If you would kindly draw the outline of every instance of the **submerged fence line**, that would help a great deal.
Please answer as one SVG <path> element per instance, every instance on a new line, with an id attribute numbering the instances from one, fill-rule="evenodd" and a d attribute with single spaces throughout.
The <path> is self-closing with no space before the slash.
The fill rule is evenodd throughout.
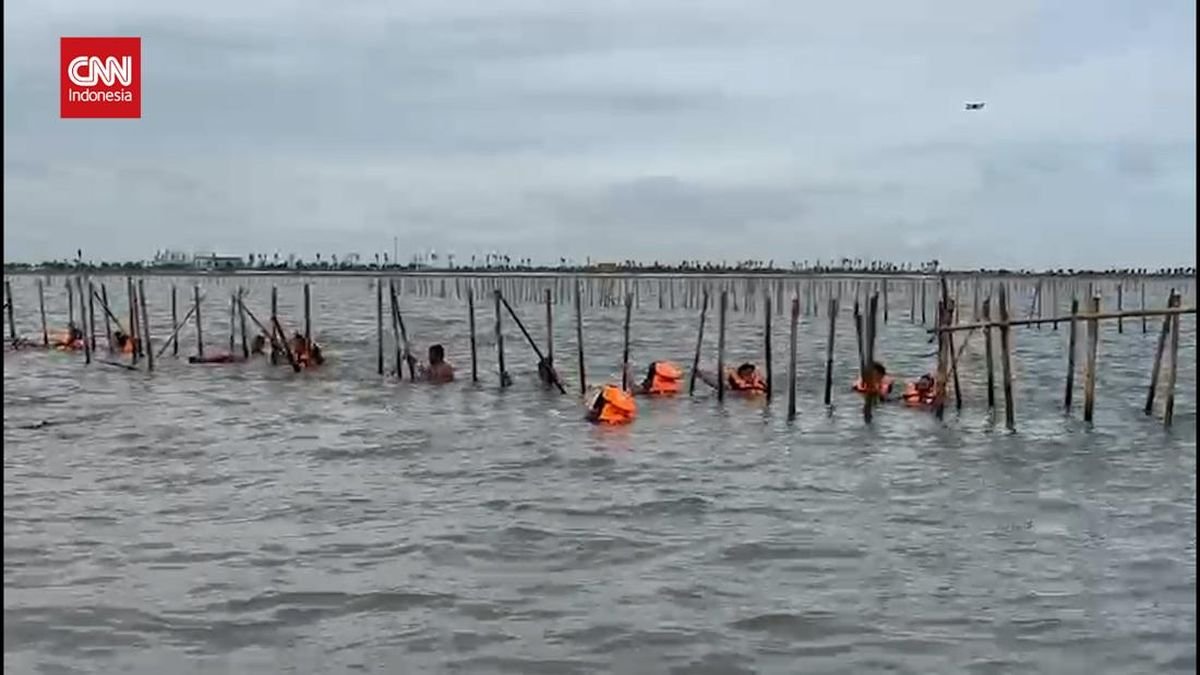
<path id="1" fill-rule="evenodd" d="M 969 277 L 957 276 L 797 275 L 513 274 L 387 274 L 374 276 L 369 287 L 376 300 L 376 370 L 383 376 L 387 336 L 383 328 L 383 284 L 387 284 L 395 368 L 389 372 L 400 379 L 407 364 L 410 378 L 417 378 L 401 307 L 403 297 L 452 298 L 467 305 L 473 382 L 479 381 L 475 299 L 492 295 L 500 387 L 511 385 L 504 349 L 504 318 L 514 321 L 534 354 L 545 383 L 567 393 L 555 367 L 553 306 L 570 303 L 574 307 L 580 393 L 587 393 L 582 316 L 587 309 L 621 307 L 625 314 L 621 385 L 627 388 L 631 320 L 644 301 L 661 310 L 696 311 L 700 323 L 687 393 L 693 394 L 704 346 L 707 312 L 715 297 L 718 314 L 716 399 L 725 400 L 724 370 L 728 312 L 762 315 L 767 404 L 775 398 L 772 340 L 772 316 L 785 316 L 786 303 L 791 304 L 789 354 L 786 374 L 788 419 L 796 417 L 796 326 L 801 316 L 819 318 L 822 306 L 828 322 L 823 402 L 831 406 L 837 317 L 844 300 L 853 308 L 859 379 L 864 382 L 863 417 L 869 423 L 878 400 L 873 371 L 880 320 L 889 322 L 893 302 L 910 324 L 936 317 L 936 325 L 925 330 L 937 345 L 936 403 L 930 409 L 940 417 L 951 390 L 958 411 L 964 400 L 958 358 L 977 331 L 985 342 L 987 377 L 987 410 L 994 412 L 994 340 L 998 339 L 1006 427 L 1016 430 L 1011 361 L 1011 328 L 1067 324 L 1070 332 L 1063 410 L 1071 413 L 1076 367 L 1077 328 L 1082 321 L 1087 330 L 1086 357 L 1083 361 L 1084 421 L 1093 422 L 1100 322 L 1116 320 L 1118 334 L 1124 333 L 1125 319 L 1139 319 L 1146 334 L 1149 319 L 1163 318 L 1144 412 L 1152 415 L 1157 391 L 1164 389 L 1163 421 L 1169 426 L 1173 421 L 1180 317 L 1197 313 L 1194 307 L 1181 307 L 1182 294 L 1172 287 L 1165 308 L 1147 308 L 1147 279 Z M 125 277 L 128 317 L 124 322 L 110 307 L 107 285 L 82 276 L 64 277 L 69 333 L 80 332 L 86 364 L 97 354 L 96 307 L 103 320 L 107 364 L 135 370 L 143 360 L 151 372 L 169 347 L 178 356 L 181 333 L 191 324 L 196 340 L 196 361 L 206 362 L 201 287 L 193 283 L 191 308 L 179 320 L 176 284 L 170 285 L 170 334 L 155 353 L 150 336 L 150 304 L 143 278 Z M 242 321 L 242 360 L 250 358 L 245 325 L 248 317 L 271 346 L 270 360 L 284 357 L 296 372 L 302 369 L 288 342 L 294 338 L 313 345 L 312 284 L 302 282 L 303 327 L 290 339 L 278 311 L 278 286 L 271 285 L 269 320 L 263 325 L 247 304 L 247 289 L 239 283 L 230 295 L 228 359 L 235 360 L 236 321 Z M 545 309 L 545 351 L 526 327 L 518 308 L 531 305 Z M 18 336 L 11 281 L 5 280 L 5 316 L 11 345 L 27 347 L 37 344 Z M 51 348 L 45 308 L 45 279 L 37 279 L 42 348 Z M 1127 290 L 1135 290 L 1140 300 L 1138 309 L 1124 309 Z M 243 280 L 238 276 L 205 278 L 217 285 Z M 1171 351 L 1165 381 L 1159 382 L 1167 349 Z M 1060 293 L 1071 305 L 1070 314 L 1060 314 Z M 1104 294 L 1115 303 L 1115 311 L 1102 311 Z M 1086 289 L 1086 313 L 1078 312 L 1079 297 Z M 1187 278 L 1184 293 L 1194 294 L 1194 280 Z M 962 299 L 971 320 L 964 323 Z M 112 360 L 128 354 L 129 364 Z M 1010 316 L 1018 304 L 1018 317 Z"/>

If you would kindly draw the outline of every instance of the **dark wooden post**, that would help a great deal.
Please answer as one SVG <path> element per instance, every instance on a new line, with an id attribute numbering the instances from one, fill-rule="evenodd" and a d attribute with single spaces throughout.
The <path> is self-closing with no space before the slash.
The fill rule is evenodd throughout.
<path id="1" fill-rule="evenodd" d="M 999 289 L 1000 315 L 1001 322 L 1000 331 L 1001 353 L 1001 362 L 1003 382 L 1003 391 L 1005 399 L 1005 419 L 1006 427 L 1011 431 L 1015 431 L 1015 421 L 1010 353 L 1010 331 L 1006 284 L 1001 284 Z"/>
<path id="2" fill-rule="evenodd" d="M 1164 317 L 1162 329 L 1159 338 L 1152 369 L 1151 378 L 1146 404 L 1143 412 L 1148 415 L 1152 414 L 1164 350 L 1172 327 L 1172 318 L 1169 314 Z M 1178 306 L 1178 296 L 1172 288 L 1168 297 L 1167 308 Z"/>
<path id="3" fill-rule="evenodd" d="M 723 402 L 725 391 L 725 383 L 726 379 L 724 366 L 725 348 L 726 326 L 726 317 L 728 294 L 728 290 L 722 290 L 719 299 L 719 325 L 717 370 L 718 388 L 718 400 Z"/>
<path id="4" fill-rule="evenodd" d="M 578 359 L 578 365 L 580 380 L 580 387 L 581 395 L 586 394 L 587 387 L 586 380 L 586 375 L 582 321 L 582 303 L 581 284 L 579 278 L 576 276 L 574 286 L 574 295 L 576 332 Z"/>
<path id="5" fill-rule="evenodd" d="M 788 384 L 789 388 L 787 416 L 789 420 L 794 420 L 796 416 L 796 392 L 797 376 L 796 369 L 798 322 L 800 307 L 799 297 L 794 294 L 791 304 L 789 350 L 789 371 Z"/>
<path id="6" fill-rule="evenodd" d="M 198 285 L 194 285 L 193 289 L 194 303 L 194 310 L 197 344 L 198 356 L 202 361 L 204 357 L 204 347 L 203 343 L 202 330 L 200 290 Z M 275 318 L 274 307 L 274 301 L 272 304 L 272 317 L 273 323 Z"/>
<path id="7" fill-rule="evenodd" d="M 624 300 L 625 314 L 623 337 L 622 380 L 622 389 L 628 391 L 629 388 L 628 377 L 630 339 L 630 332 L 631 316 L 633 301 L 633 294 L 626 292 Z"/>
<path id="8" fill-rule="evenodd" d="M 831 404 L 833 359 L 835 339 L 836 320 L 839 312 L 839 302 L 837 297 L 830 297 L 828 303 L 828 311 L 827 354 L 825 374 L 824 399 L 824 403 L 827 407 Z"/>
<path id="9" fill-rule="evenodd" d="M 773 365 L 772 360 L 773 354 L 772 346 L 771 299 L 769 293 L 764 295 L 764 340 L 766 379 L 766 394 L 767 400 L 769 403 L 773 395 Z"/>
<path id="10" fill-rule="evenodd" d="M 1077 329 L 1078 299 L 1073 298 L 1071 305 L 1071 316 L 1069 328 L 1068 351 L 1066 384 L 1064 398 L 1064 410 L 1069 412 L 1072 405 L 1074 377 L 1076 368 L 1075 363 L 1077 348 Z"/>
<path id="11" fill-rule="evenodd" d="M 179 326 L 177 314 L 177 297 L 175 284 L 171 288 L 171 316 L 173 329 Z M 178 356 L 178 339 L 172 341 L 173 356 Z M 107 314 L 106 316 L 106 332 L 109 332 L 108 337 L 111 349 L 112 336 L 108 325 Z"/>
<path id="12" fill-rule="evenodd" d="M 476 324 L 474 302 L 474 292 L 473 284 L 469 284 L 467 288 L 468 312 L 469 313 L 470 349 L 472 382 L 478 382 L 478 377 L 477 349 L 476 336 Z"/>
<path id="13" fill-rule="evenodd" d="M 1172 321 L 1171 340 L 1171 362 L 1167 377 L 1167 388 L 1164 412 L 1164 424 L 1168 427 L 1172 426 L 1173 421 L 1174 401 L 1177 372 L 1180 326 L 1181 317 L 1178 313 L 1173 316 L 1168 315 L 1168 319 Z M 1180 296 L 1176 295 L 1173 307 L 1178 307 Z"/>
<path id="14" fill-rule="evenodd" d="M 984 299 L 982 306 L 983 318 L 988 323 L 984 326 L 983 333 L 985 344 L 986 378 L 987 394 L 987 405 L 990 412 L 995 409 L 994 385 L 994 372 L 993 339 L 991 329 L 991 325 L 992 318 L 990 310 L 990 297 Z"/>
<path id="15" fill-rule="evenodd" d="M 376 293 L 377 314 L 376 319 L 377 353 L 377 374 L 381 376 L 384 374 L 384 370 L 383 319 L 383 302 L 382 281 L 382 277 L 376 277 L 375 281 Z"/>
<path id="16" fill-rule="evenodd" d="M 505 366 L 501 311 L 501 291 L 497 289 L 493 291 L 495 315 L 495 337 L 497 346 L 498 364 L 501 388 L 506 388 L 509 384 L 509 378 L 507 374 Z"/>
<path id="17" fill-rule="evenodd" d="M 38 279 L 37 283 L 39 298 L 39 306 L 43 343 L 43 347 L 48 348 L 49 344 L 48 337 L 48 328 L 47 324 L 44 300 L 44 287 L 42 279 Z M 105 318 L 106 328 L 107 328 L 109 320 L 106 313 Z M 111 348 L 111 333 L 109 336 L 110 350 Z"/>
<path id="18" fill-rule="evenodd" d="M 107 309 L 104 313 L 104 318 L 107 344 L 110 352 L 114 351 L 114 340 L 111 325 L 112 317 L 110 315 L 106 285 L 102 282 L 100 287 L 101 289 L 101 297 L 102 305 Z M 42 324 L 45 324 L 44 319 Z M 43 327 L 45 331 L 45 325 Z"/>
<path id="19" fill-rule="evenodd" d="M 552 296 L 551 289 L 547 288 L 544 291 L 544 300 L 546 312 L 547 332 L 547 351 L 546 358 L 549 364 L 553 367 L 554 359 L 554 332 L 553 327 Z M 660 305 L 661 303 L 661 294 L 660 296 Z"/>
<path id="20" fill-rule="evenodd" d="M 1084 384 L 1085 388 L 1084 421 L 1089 423 L 1093 421 L 1096 378 L 1096 369 L 1099 335 L 1099 321 L 1094 318 L 1088 320 L 1088 338 L 1089 342 Z M 1100 310 L 1100 299 L 1097 295 L 1090 298 L 1090 305 L 1089 309 L 1091 314 L 1098 314 Z"/>
<path id="21" fill-rule="evenodd" d="M 138 292 L 142 326 L 142 330 L 141 341 L 144 346 L 148 371 L 153 373 L 154 367 L 154 356 L 151 339 L 149 315 L 144 288 L 144 279 L 139 278 L 138 283 Z"/>
<path id="22" fill-rule="evenodd" d="M 707 308 L 709 303 L 708 300 L 708 290 L 704 287 L 702 299 L 702 307 L 700 319 L 700 323 L 691 372 L 689 378 L 689 395 L 693 395 L 698 371 L 700 366 L 700 362 Z"/>

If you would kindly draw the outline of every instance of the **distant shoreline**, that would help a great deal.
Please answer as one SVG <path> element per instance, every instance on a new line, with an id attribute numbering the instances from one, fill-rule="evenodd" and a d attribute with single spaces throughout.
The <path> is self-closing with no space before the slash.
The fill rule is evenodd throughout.
<path id="1" fill-rule="evenodd" d="M 690 269 L 662 270 L 630 269 L 514 269 L 492 268 L 416 269 L 402 267 L 339 269 L 281 269 L 259 268 L 224 269 L 88 267 L 26 267 L 12 268 L 5 266 L 5 276 L 58 276 L 83 274 L 92 276 L 233 277 L 340 277 L 352 278 L 389 277 L 536 278 L 626 278 L 673 279 L 682 278 L 769 279 L 814 278 L 837 279 L 876 279 L 881 278 L 910 280 L 972 277 L 1145 279 L 1150 280 L 1195 279 L 1195 270 L 1184 272 L 1124 272 L 1078 271 L 1073 272 L 992 270 L 941 270 L 928 272 L 891 270 L 808 269 L 804 270 L 712 270 Z"/>

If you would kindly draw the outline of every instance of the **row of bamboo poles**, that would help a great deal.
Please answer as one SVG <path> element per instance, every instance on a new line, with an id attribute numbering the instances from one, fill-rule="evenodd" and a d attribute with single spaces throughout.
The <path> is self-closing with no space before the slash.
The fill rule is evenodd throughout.
<path id="1" fill-rule="evenodd" d="M 954 284 L 942 276 L 936 309 L 938 350 L 936 416 L 943 416 L 948 389 L 954 392 L 956 410 L 963 406 L 957 359 L 963 345 L 956 348 L 954 334 L 981 330 L 986 344 L 988 410 L 995 410 L 993 332 L 998 332 L 1006 426 L 1015 431 L 1009 332 L 1012 327 L 1068 324 L 1070 331 L 1064 409 L 1070 411 L 1073 400 L 1077 330 L 1081 320 L 1087 324 L 1088 346 L 1084 380 L 1084 420 L 1093 421 L 1099 320 L 1115 320 L 1121 333 L 1126 319 L 1141 318 L 1144 333 L 1150 316 L 1164 318 L 1144 412 L 1152 415 L 1164 353 L 1169 339 L 1172 357 L 1167 375 L 1164 423 L 1172 424 L 1181 314 L 1195 313 L 1195 308 L 1180 308 L 1181 295 L 1172 289 L 1165 309 L 1145 309 L 1145 288 L 1142 284 L 1142 310 L 1123 310 L 1124 282 L 1116 283 L 1117 312 L 1101 313 L 1099 296 L 1090 294 L 1088 314 L 1080 314 L 1078 300 L 1072 299 L 1070 316 L 1042 317 L 1043 280 L 1035 281 L 1027 319 L 1011 319 L 1007 283 L 996 285 L 999 316 L 992 318 L 992 294 L 982 283 Z M 796 284 L 791 298 L 788 385 L 788 419 L 795 418 L 796 328 L 801 312 L 818 316 L 819 299 L 824 299 L 829 322 L 823 403 L 831 405 L 834 343 L 841 293 L 853 292 L 860 376 L 867 383 L 872 376 L 881 295 L 883 322 L 888 320 L 888 289 L 894 284 L 908 288 L 910 322 L 917 322 L 917 296 L 921 296 L 921 322 L 925 322 L 926 280 L 837 280 L 802 287 Z M 490 288 L 494 303 L 497 356 L 501 388 L 512 383 L 505 366 L 502 323 L 505 314 L 515 322 L 540 361 L 552 366 L 554 359 L 553 331 L 548 328 L 544 353 L 521 320 L 505 292 L 509 290 L 528 303 L 538 299 L 545 305 L 547 327 L 552 326 L 552 307 L 564 300 L 565 278 L 554 278 L 537 299 L 529 290 L 535 285 L 501 277 L 453 278 L 455 295 L 465 292 L 470 332 L 472 381 L 478 381 L 475 304 L 476 290 Z M 762 292 L 757 298 L 734 281 L 718 280 L 718 373 L 724 373 L 726 315 L 731 305 L 737 311 L 739 295 L 743 309 L 762 312 L 764 323 L 764 355 L 768 401 L 774 390 L 771 339 L 772 304 L 780 315 L 787 282 L 749 280 L 751 288 Z M 577 276 L 572 287 L 581 394 L 588 388 L 583 355 L 582 315 L 584 306 L 610 306 L 614 289 L 624 289 L 625 335 L 623 365 L 628 365 L 630 316 L 645 280 L 605 277 L 585 287 Z M 121 323 L 109 306 L 107 285 L 84 279 L 77 276 L 67 281 L 69 324 L 76 325 L 75 297 L 79 298 L 79 323 L 83 323 L 85 360 L 89 364 L 96 349 L 95 307 L 101 308 L 110 352 L 114 350 L 112 323 Z M 405 294 L 447 296 L 446 278 L 390 278 L 387 283 L 396 360 L 394 373 L 402 377 L 404 363 L 415 379 L 399 298 Z M 229 352 L 235 352 L 235 317 L 240 317 L 242 354 L 248 358 L 246 317 L 272 340 L 271 360 L 282 352 L 295 370 L 299 370 L 278 315 L 277 287 L 272 286 L 269 328 L 246 305 L 243 287 L 231 294 Z M 675 306 L 674 289 L 683 282 L 679 296 L 682 308 L 700 308 L 700 324 L 688 393 L 693 393 L 711 295 L 709 285 L 691 280 L 656 279 L 648 282 L 657 286 L 658 307 Z M 150 327 L 143 279 L 125 278 L 129 310 L 127 335 L 134 340 L 129 367 L 136 367 L 141 357 L 153 371 L 155 354 L 148 348 Z M 178 355 L 178 334 L 190 319 L 194 320 L 198 357 L 204 357 L 200 286 L 194 285 L 191 310 L 179 321 L 176 287 L 171 286 L 171 335 L 158 353 L 160 358 L 169 346 Z M 377 371 L 384 375 L 383 278 L 375 281 L 377 307 Z M 973 295 L 975 322 L 962 324 L 957 312 L 959 296 L 965 289 Z M 312 345 L 310 284 L 304 283 L 304 339 Z M 11 341 L 17 342 L 11 286 L 6 280 L 6 309 Z M 42 279 L 37 280 L 43 346 L 49 347 Z M 869 422 L 879 399 L 872 393 L 864 396 L 863 417 Z M 1057 307 L 1059 286 L 1050 283 L 1051 307 Z M 718 376 L 717 399 L 725 399 L 725 379 Z M 552 384 L 565 393 L 556 371 Z M 1083 287 L 1077 280 L 1069 290 Z M 1089 282 L 1089 294 L 1097 287 Z"/>

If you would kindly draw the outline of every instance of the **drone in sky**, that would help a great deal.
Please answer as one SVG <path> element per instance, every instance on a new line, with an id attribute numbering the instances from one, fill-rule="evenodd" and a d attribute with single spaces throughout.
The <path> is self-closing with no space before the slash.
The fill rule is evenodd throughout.
<path id="1" fill-rule="evenodd" d="M 968 111 L 978 110 L 982 110 L 986 104 L 985 102 L 966 102 L 965 105 L 965 110 Z"/>

